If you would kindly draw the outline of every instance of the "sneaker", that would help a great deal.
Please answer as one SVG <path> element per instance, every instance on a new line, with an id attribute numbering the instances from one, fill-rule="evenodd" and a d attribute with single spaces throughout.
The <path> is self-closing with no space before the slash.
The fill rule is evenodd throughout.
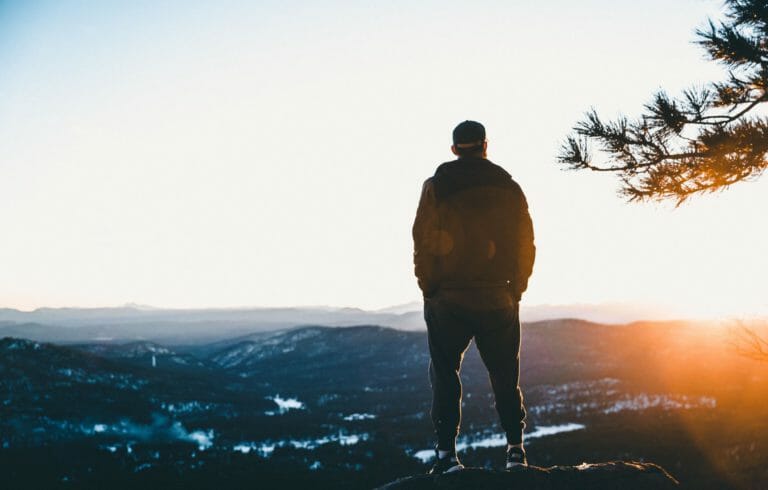
<path id="1" fill-rule="evenodd" d="M 520 447 L 514 446 L 507 451 L 506 460 L 506 470 L 520 466 L 527 466 L 528 464 L 526 454 L 524 449 Z"/>
<path id="2" fill-rule="evenodd" d="M 464 467 L 458 459 L 455 453 L 447 455 L 442 458 L 439 457 L 437 448 L 435 451 L 435 462 L 432 468 L 430 469 L 429 474 L 443 474 L 462 470 Z"/>

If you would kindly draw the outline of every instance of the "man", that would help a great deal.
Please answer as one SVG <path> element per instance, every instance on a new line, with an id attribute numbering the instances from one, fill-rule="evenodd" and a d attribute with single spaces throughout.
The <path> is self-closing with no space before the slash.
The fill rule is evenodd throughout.
<path id="1" fill-rule="evenodd" d="M 413 229 L 415 274 L 424 297 L 424 315 L 427 326 L 430 355 L 429 375 L 433 393 L 431 416 L 437 437 L 436 462 L 430 473 L 443 473 L 463 469 L 454 448 L 461 420 L 461 385 L 459 373 L 463 355 L 473 337 L 488 371 L 495 398 L 495 406 L 507 439 L 506 469 L 528 464 L 522 442 L 525 414 L 519 382 L 519 361 L 520 339 L 519 304 L 532 270 L 535 254 L 533 228 L 525 197 L 520 187 L 504 169 L 488 160 L 485 127 L 476 121 L 464 121 L 454 129 L 451 150 L 459 159 L 440 164 L 434 175 L 424 182 Z"/>

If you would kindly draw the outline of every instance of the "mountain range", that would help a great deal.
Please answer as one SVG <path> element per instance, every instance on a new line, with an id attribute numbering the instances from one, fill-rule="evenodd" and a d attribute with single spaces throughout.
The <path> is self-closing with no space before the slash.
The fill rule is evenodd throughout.
<path id="1" fill-rule="evenodd" d="M 347 326 L 358 325 L 379 325 L 404 330 L 419 331 L 424 329 L 422 302 L 413 302 L 375 310 L 365 310 L 357 308 L 319 306 L 315 307 L 189 309 L 167 309 L 131 304 L 120 307 L 94 308 L 40 308 L 29 312 L 10 308 L 0 308 L 0 336 L 12 336 L 42 341 L 65 342 L 150 340 L 165 343 L 207 343 L 217 339 L 306 325 Z M 531 322 L 567 318 L 614 324 L 652 319 L 669 320 L 678 318 L 673 314 L 642 306 L 616 303 L 600 305 L 555 305 L 521 306 L 522 321 Z"/>
<path id="2" fill-rule="evenodd" d="M 241 487 L 276 488 L 370 488 L 427 470 L 434 442 L 429 417 L 431 394 L 427 373 L 429 358 L 425 333 L 373 325 L 337 326 L 311 325 L 250 332 L 235 336 L 218 335 L 205 342 L 93 341 L 58 344 L 6 336 L 0 342 L 0 469 L 9 488 L 127 488 L 183 485 L 187 488 Z M 768 426 L 764 413 L 768 383 L 768 364 L 745 357 L 732 347 L 729 329 L 687 322 L 642 322 L 609 326 L 575 319 L 524 323 L 521 361 L 522 385 L 528 412 L 526 439 L 531 463 L 542 466 L 621 460 L 657 462 L 692 489 L 757 488 L 767 480 Z M 458 442 L 465 465 L 497 468 L 503 457 L 503 441 L 485 369 L 473 345 L 465 356 L 462 372 L 464 398 L 462 434 Z"/>

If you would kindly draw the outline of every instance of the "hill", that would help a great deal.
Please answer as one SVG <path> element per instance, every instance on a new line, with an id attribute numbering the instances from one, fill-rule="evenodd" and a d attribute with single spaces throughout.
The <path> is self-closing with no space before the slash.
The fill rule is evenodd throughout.
<path id="1" fill-rule="evenodd" d="M 56 345 L 8 337 L 0 341 L 0 471 L 12 481 L 26 482 L 26 488 L 53 488 L 65 478 L 72 485 L 126 488 L 178 485 L 181 480 L 189 489 L 224 484 L 236 488 L 257 477 L 261 488 L 290 488 L 311 482 L 314 488 L 369 488 L 426 471 L 434 442 L 429 415 L 431 395 L 427 373 L 428 358 L 426 334 L 365 325 L 350 327 L 311 326 L 274 332 L 257 332 L 207 344 L 173 345 L 146 341 Z M 768 380 L 766 365 L 741 356 L 728 346 L 728 331 L 683 323 L 640 323 L 616 327 L 562 319 L 523 326 L 522 381 L 528 415 L 526 438 L 531 464 L 542 466 L 580 465 L 583 461 L 652 461 L 666 468 L 685 484 L 696 489 L 760 488 L 768 473 L 762 462 L 768 451 L 768 422 L 762 416 Z M 503 441 L 483 364 L 473 346 L 465 356 L 462 377 L 464 396 L 461 453 L 465 464 L 492 470 L 503 463 Z"/>

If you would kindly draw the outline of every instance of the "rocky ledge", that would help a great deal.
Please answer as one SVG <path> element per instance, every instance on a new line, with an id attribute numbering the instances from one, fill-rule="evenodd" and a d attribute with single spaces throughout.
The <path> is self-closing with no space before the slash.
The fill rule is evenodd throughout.
<path id="1" fill-rule="evenodd" d="M 466 468 L 460 471 L 441 475 L 419 475 L 402 478 L 378 488 L 377 490 L 463 490 L 468 489 L 509 490 L 615 490 L 655 490 L 678 489 L 678 482 L 660 466 L 650 463 L 616 461 L 612 462 L 591 464 L 584 463 L 577 466 L 555 466 L 547 468 L 533 466 L 519 467 L 511 471 L 502 471 L 479 468 Z"/>

